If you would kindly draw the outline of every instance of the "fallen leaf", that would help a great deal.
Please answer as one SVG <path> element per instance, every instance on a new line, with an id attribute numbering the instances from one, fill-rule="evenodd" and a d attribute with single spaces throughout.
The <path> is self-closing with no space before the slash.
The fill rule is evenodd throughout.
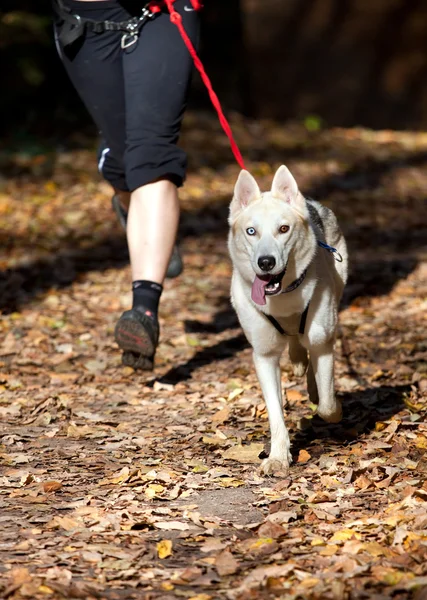
<path id="1" fill-rule="evenodd" d="M 287 389 L 286 392 L 286 397 L 289 402 L 291 402 L 303 399 L 303 395 L 298 390 L 292 389 Z"/>
<path id="2" fill-rule="evenodd" d="M 299 463 L 304 463 L 308 462 L 311 458 L 311 456 L 306 450 L 302 449 L 299 452 L 298 458 L 297 461 Z"/>
<path id="3" fill-rule="evenodd" d="M 222 423 L 226 422 L 229 418 L 231 413 L 230 408 L 226 406 L 217 412 L 212 416 L 212 420 L 216 423 Z"/>
<path id="4" fill-rule="evenodd" d="M 232 575 L 232 574 L 236 573 L 239 568 L 239 564 L 237 560 L 233 556 L 229 549 L 224 549 L 216 558 L 215 563 L 215 567 L 217 571 L 220 576 Z"/>
<path id="5" fill-rule="evenodd" d="M 263 451 L 264 445 L 261 443 L 254 443 L 256 442 L 245 445 L 238 445 L 230 447 L 226 451 L 222 453 L 222 458 L 229 460 L 234 460 L 243 463 L 253 464 L 257 464 L 261 463 L 261 459 L 259 458 L 259 454 Z"/>
<path id="6" fill-rule="evenodd" d="M 172 555 L 172 542 L 173 541 L 165 539 L 167 540 L 162 540 L 156 544 L 158 556 L 160 559 L 164 559 Z"/>
<path id="7" fill-rule="evenodd" d="M 62 483 L 57 481 L 47 481 L 42 484 L 43 490 L 46 493 L 52 493 L 57 491 L 61 489 L 62 487 Z"/>

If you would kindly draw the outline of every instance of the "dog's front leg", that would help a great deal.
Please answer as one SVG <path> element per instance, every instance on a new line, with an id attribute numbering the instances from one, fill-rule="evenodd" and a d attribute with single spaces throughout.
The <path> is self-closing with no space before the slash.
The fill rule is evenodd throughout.
<path id="1" fill-rule="evenodd" d="M 287 471 L 292 460 L 290 449 L 290 444 L 289 435 L 285 424 L 283 412 L 281 383 L 280 362 L 280 355 L 261 355 L 254 352 L 253 357 L 256 371 L 266 404 L 267 408 L 270 427 L 271 439 L 271 450 L 268 458 L 264 460 L 261 466 L 261 470 L 266 474 L 272 474 L 278 471 Z"/>
<path id="2" fill-rule="evenodd" d="M 341 402 L 335 397 L 334 380 L 334 365 L 333 340 L 321 346 L 315 346 L 310 349 L 310 360 L 316 382 L 319 402 L 318 405 L 317 414 L 325 421 L 331 423 L 338 423 L 342 418 L 342 411 Z"/>

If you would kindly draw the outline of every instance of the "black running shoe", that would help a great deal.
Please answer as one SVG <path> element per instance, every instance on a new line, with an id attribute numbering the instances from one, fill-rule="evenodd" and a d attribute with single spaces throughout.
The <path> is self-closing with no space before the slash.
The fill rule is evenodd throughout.
<path id="1" fill-rule="evenodd" d="M 177 245 L 175 245 L 172 254 L 168 267 L 166 274 L 166 278 L 176 278 L 182 273 L 183 269 L 183 265 L 179 250 Z M 117 194 L 115 194 L 112 199 L 112 206 L 122 227 L 126 232 L 127 220 L 127 212 L 120 202 L 119 198 Z"/>
<path id="2" fill-rule="evenodd" d="M 155 321 L 149 311 L 141 307 L 136 307 L 123 313 L 117 323 L 115 329 L 115 339 L 120 348 L 123 350 L 122 363 L 135 369 L 152 370 L 154 366 L 154 358 L 158 342 L 159 334 L 159 325 L 156 319 Z"/>

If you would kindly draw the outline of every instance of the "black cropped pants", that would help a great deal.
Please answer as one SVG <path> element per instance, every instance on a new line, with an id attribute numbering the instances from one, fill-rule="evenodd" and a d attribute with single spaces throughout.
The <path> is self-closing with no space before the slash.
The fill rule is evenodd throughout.
<path id="1" fill-rule="evenodd" d="M 99 130 L 103 144 L 99 156 L 99 169 L 106 180 L 119 190 L 132 191 L 143 185 L 163 177 L 171 179 L 178 186 L 182 185 L 186 170 L 186 154 L 177 144 L 188 93 L 192 70 L 192 60 L 176 26 L 171 21 L 166 11 L 145 22 L 141 30 L 138 41 L 126 49 L 121 48 L 122 32 L 110 31 L 99 33 L 88 31 L 69 46 L 63 47 L 58 39 L 58 23 L 56 34 L 58 52 L 72 82 Z M 124 3 L 114 0 L 90 1 L 66 0 L 75 15 L 99 21 L 125 21 L 139 12 L 146 2 L 129 2 L 124 9 Z M 197 43 L 200 17 L 187 0 L 177 0 L 174 7 L 182 16 L 184 25 L 193 43 Z"/>

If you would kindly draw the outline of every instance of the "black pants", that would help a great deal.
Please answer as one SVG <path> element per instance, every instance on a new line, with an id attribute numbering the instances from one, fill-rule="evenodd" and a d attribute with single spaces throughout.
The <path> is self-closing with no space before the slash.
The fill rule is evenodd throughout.
<path id="1" fill-rule="evenodd" d="M 58 51 L 73 84 L 99 129 L 104 145 L 99 158 L 99 166 L 102 174 L 115 188 L 126 191 L 132 191 L 141 186 L 162 177 L 167 177 L 180 186 L 185 178 L 186 164 L 186 154 L 177 145 L 192 72 L 192 60 L 176 26 L 170 22 L 169 15 L 165 11 L 143 25 L 138 41 L 127 49 L 121 49 L 122 33 L 113 31 L 98 33 L 88 31 L 74 43 L 63 48 L 57 38 Z M 117 0 L 89 1 L 66 0 L 76 15 L 99 21 L 124 21 L 140 11 L 145 2 L 133 2 L 126 9 Z M 193 43 L 197 42 L 199 23 L 198 13 L 191 10 L 191 4 L 185 0 L 177 0 L 174 7 L 182 16 L 184 25 Z"/>

